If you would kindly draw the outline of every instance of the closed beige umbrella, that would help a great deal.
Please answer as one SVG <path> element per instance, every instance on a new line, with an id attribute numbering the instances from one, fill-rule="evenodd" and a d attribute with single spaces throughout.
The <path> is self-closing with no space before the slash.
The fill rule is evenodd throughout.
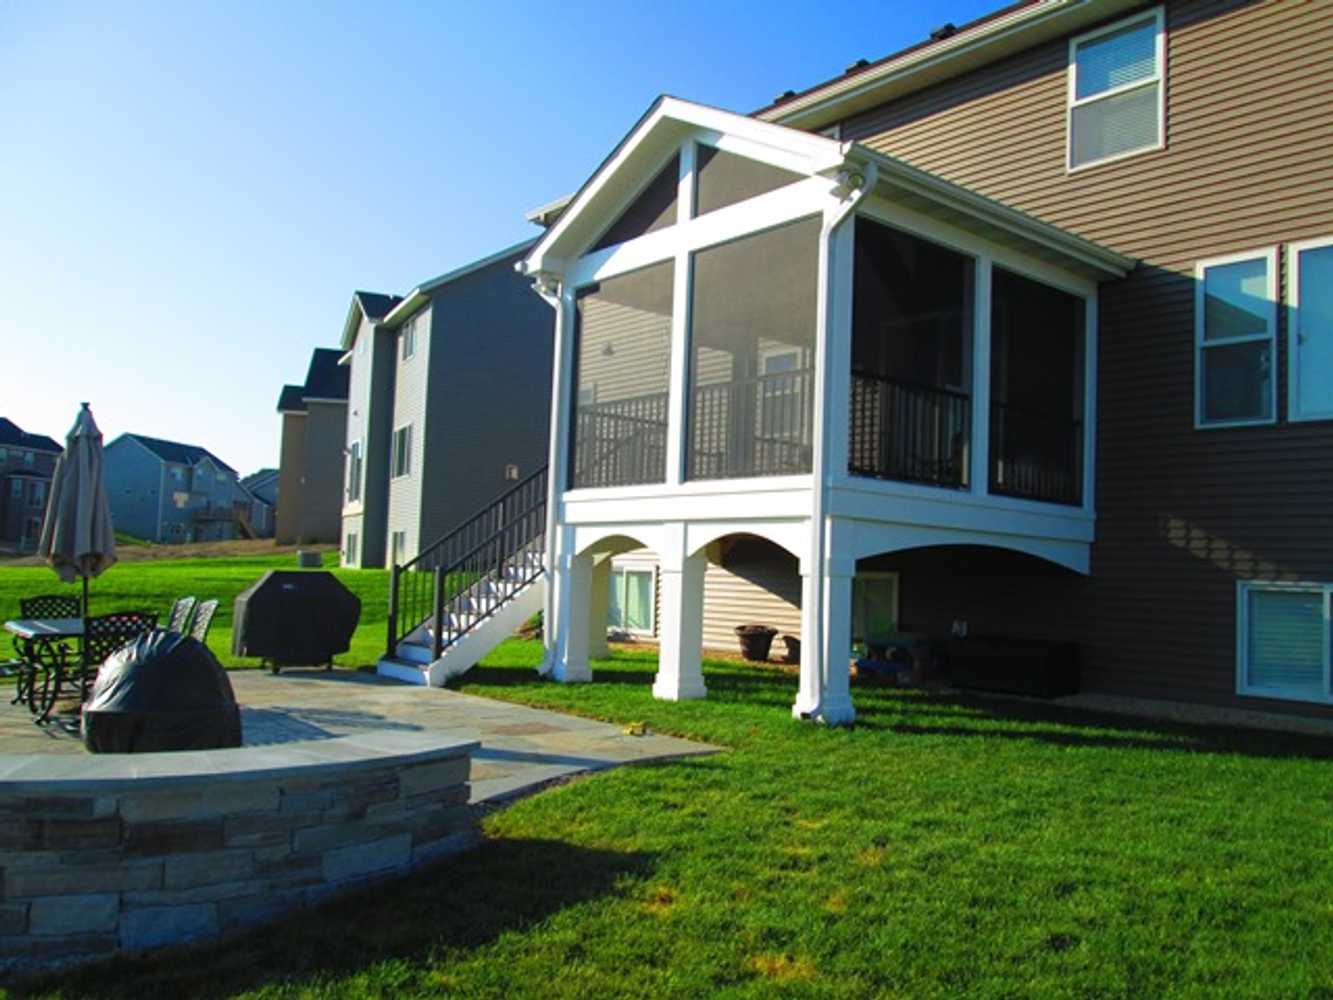
<path id="1" fill-rule="evenodd" d="M 116 562 L 115 541 L 110 509 L 102 471 L 103 439 L 87 403 L 83 403 L 75 423 L 66 439 L 66 449 L 57 462 L 52 481 L 38 552 L 67 584 L 80 577 L 83 582 L 83 615 L 86 621 L 88 613 L 88 580 L 99 575 Z"/>

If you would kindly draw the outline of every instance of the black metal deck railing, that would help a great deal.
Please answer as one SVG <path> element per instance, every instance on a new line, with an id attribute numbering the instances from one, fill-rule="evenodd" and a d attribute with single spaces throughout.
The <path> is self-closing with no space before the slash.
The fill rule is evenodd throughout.
<path id="1" fill-rule="evenodd" d="M 1077 506 L 1082 503 L 1083 426 L 1081 421 L 1003 402 L 993 402 L 991 406 L 989 463 L 989 487 L 991 493 Z"/>
<path id="2" fill-rule="evenodd" d="M 666 393 L 655 393 L 611 402 L 579 406 L 575 415 L 570 472 L 570 488 L 604 487 L 664 482 L 666 473 L 666 450 L 668 397 Z"/>
<path id="3" fill-rule="evenodd" d="M 512 593 L 543 573 L 542 549 L 547 507 L 547 470 L 544 466 L 502 494 L 496 500 L 405 563 L 391 568 L 388 620 L 387 655 L 394 656 L 401 641 L 426 624 L 436 659 L 453 639 L 496 611 Z"/>
<path id="4" fill-rule="evenodd" d="M 713 479 L 810 473 L 812 466 L 812 431 L 813 369 L 808 368 L 694 387 L 689 421 L 688 479 Z"/>
<path id="5" fill-rule="evenodd" d="M 968 394 L 943 387 L 920 384 L 863 371 L 853 371 L 851 389 L 850 440 L 849 470 L 856 475 L 923 483 L 945 487 L 966 488 L 968 483 L 971 401 Z"/>

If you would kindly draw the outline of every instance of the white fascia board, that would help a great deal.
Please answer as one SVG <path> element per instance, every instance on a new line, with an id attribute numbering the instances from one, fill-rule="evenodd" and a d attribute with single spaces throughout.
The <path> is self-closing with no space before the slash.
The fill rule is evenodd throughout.
<path id="1" fill-rule="evenodd" d="M 574 199 L 575 195 L 570 193 L 538 207 L 525 213 L 524 218 L 528 222 L 545 227 L 554 223 Z M 552 221 L 548 224 L 548 218 Z"/>
<path id="2" fill-rule="evenodd" d="M 430 301 L 430 296 L 419 287 L 412 290 L 403 300 L 379 321 L 379 326 L 385 329 L 396 330 L 402 323 Z"/>
<path id="3" fill-rule="evenodd" d="M 957 76 L 1003 57 L 1069 33 L 1142 4 L 1142 0 L 1039 0 L 1033 3 L 960 32 L 947 39 L 917 48 L 869 69 L 827 83 L 755 114 L 758 119 L 812 130 L 851 114 L 948 78 Z"/>
<path id="4" fill-rule="evenodd" d="M 360 327 L 361 319 L 363 315 L 358 295 L 353 294 L 347 316 L 345 320 L 340 346 L 346 351 L 350 351 L 354 344 Z"/>
<path id="5" fill-rule="evenodd" d="M 493 264 L 507 257 L 528 249 L 536 244 L 538 237 L 530 237 L 486 257 L 479 259 L 424 283 L 418 287 L 421 292 L 430 292 Z"/>
<path id="6" fill-rule="evenodd" d="M 1101 274 L 1105 278 L 1122 278 L 1136 265 L 1137 261 L 982 195 L 864 146 L 851 144 L 848 155 L 851 160 L 875 165 L 877 169 L 877 186 L 882 193 L 898 189 L 955 210 L 1047 248 Z"/>
<path id="7" fill-rule="evenodd" d="M 672 97 L 661 97 L 577 194 L 558 220 L 539 240 L 519 269 L 525 273 L 561 273 L 560 266 L 571 250 L 580 251 L 582 247 L 571 248 L 563 245 L 585 210 L 608 186 L 613 178 L 632 161 L 641 156 L 644 147 L 669 123 L 675 126 L 668 135 L 661 137 L 664 145 L 676 145 L 690 132 L 703 131 L 780 151 L 789 166 L 798 166 L 810 175 L 825 174 L 841 166 L 852 148 L 850 144 Z"/>
<path id="8" fill-rule="evenodd" d="M 351 364 L 354 356 L 354 352 L 348 348 L 339 358 L 337 362 L 338 366 L 346 366 Z"/>

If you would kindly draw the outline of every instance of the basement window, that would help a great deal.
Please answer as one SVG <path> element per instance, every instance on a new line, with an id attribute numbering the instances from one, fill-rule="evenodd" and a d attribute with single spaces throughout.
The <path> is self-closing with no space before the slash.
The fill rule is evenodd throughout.
<path id="1" fill-rule="evenodd" d="M 1071 40 L 1069 50 L 1068 89 L 1068 169 L 1073 170 L 1164 146 L 1164 88 L 1165 32 L 1162 9 L 1158 7 L 1146 15 L 1119 22 Z"/>
<path id="2" fill-rule="evenodd" d="M 1330 686 L 1330 601 L 1333 585 L 1316 583 L 1286 584 L 1250 581 L 1238 584 L 1237 690 L 1239 694 L 1304 701 L 1333 701 L 1333 690 Z"/>

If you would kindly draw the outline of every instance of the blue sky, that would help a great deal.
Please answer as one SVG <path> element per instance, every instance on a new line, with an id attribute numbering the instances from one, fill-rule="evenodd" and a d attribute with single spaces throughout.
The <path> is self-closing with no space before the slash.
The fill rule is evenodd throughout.
<path id="1" fill-rule="evenodd" d="M 335 346 L 353 289 L 400 291 L 536 233 L 522 213 L 577 188 L 660 92 L 749 113 L 783 90 L 822 82 L 859 57 L 873 59 L 923 38 L 943 21 L 962 23 L 999 5 L 999 0 L 880 4 L 858 9 L 790 2 L 642 2 L 365 4 L 282 2 L 179 3 L 0 0 L 0 293 L 6 303 L 0 333 L 5 361 L 0 413 L 32 431 L 64 436 L 82 399 L 90 400 L 107 439 L 129 430 L 204 445 L 243 472 L 276 463 L 280 425 L 274 407 L 281 383 L 301 381 L 313 346 Z"/>

